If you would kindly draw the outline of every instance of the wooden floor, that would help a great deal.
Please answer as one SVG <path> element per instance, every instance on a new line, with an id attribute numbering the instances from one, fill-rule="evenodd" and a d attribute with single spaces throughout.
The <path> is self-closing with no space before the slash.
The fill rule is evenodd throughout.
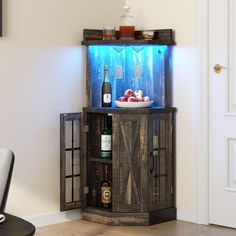
<path id="1" fill-rule="evenodd" d="M 74 221 L 58 224 L 42 227 L 37 228 L 35 236 L 97 236 L 95 235 L 102 236 L 159 236 L 236 236 L 236 229 L 224 228 L 226 227 L 200 225 L 182 221 L 172 221 L 160 224 L 149 226 L 109 226 L 105 225 L 82 220 Z"/>

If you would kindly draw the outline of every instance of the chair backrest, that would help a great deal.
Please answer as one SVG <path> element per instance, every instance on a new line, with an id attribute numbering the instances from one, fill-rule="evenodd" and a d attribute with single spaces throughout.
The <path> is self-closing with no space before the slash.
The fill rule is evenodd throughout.
<path id="1" fill-rule="evenodd" d="M 4 212 L 5 210 L 8 194 L 10 185 L 13 168 L 14 162 L 14 155 L 12 151 L 2 148 L 0 148 L 0 212 Z"/>

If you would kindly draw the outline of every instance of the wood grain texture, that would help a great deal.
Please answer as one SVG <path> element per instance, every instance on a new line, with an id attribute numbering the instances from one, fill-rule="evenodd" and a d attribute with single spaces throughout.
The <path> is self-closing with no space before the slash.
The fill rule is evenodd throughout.
<path id="1" fill-rule="evenodd" d="M 160 107 L 142 108 L 131 108 L 133 109 L 122 108 L 110 107 L 112 108 L 96 107 L 84 107 L 83 110 L 83 112 L 96 113 L 101 113 L 106 114 L 110 113 L 115 114 L 159 114 L 172 112 L 176 112 L 177 109 L 174 107 L 166 107 L 164 108 Z"/>
<path id="2" fill-rule="evenodd" d="M 156 108 L 157 113 L 124 113 L 111 112 L 112 120 L 112 160 L 108 160 L 112 167 L 112 176 L 110 175 L 112 182 L 112 209 L 106 211 L 100 209 L 100 196 L 94 201 L 93 196 L 94 188 L 99 196 L 100 188 L 99 184 L 103 178 L 103 165 L 108 161 L 99 160 L 100 144 L 100 133 L 104 126 L 104 120 L 107 115 L 104 111 L 96 113 L 91 107 L 83 113 L 86 113 L 88 130 L 87 137 L 87 175 L 88 173 L 87 183 L 89 187 L 89 192 L 86 196 L 87 202 L 87 206 L 84 210 L 85 214 L 83 219 L 110 224 L 141 224 L 146 225 L 150 223 L 162 222 L 168 220 L 172 220 L 176 218 L 175 200 L 173 189 L 173 151 L 172 153 L 173 143 L 172 139 L 173 126 L 172 109 L 167 113 L 159 113 Z M 157 150 L 158 154 L 155 161 L 157 168 L 156 177 L 159 184 L 157 187 L 157 182 L 153 182 L 154 177 L 152 172 L 149 171 L 153 161 L 151 153 L 153 153 L 153 138 L 154 132 L 157 132 L 159 146 Z M 156 131 L 152 128 L 154 123 L 159 127 Z M 153 194 L 159 194 L 158 200 L 153 198 Z M 132 220 L 128 220 L 125 214 L 129 214 Z M 98 170 L 99 175 L 95 175 Z M 90 209 L 91 205 L 93 210 Z"/>
<path id="3" fill-rule="evenodd" d="M 111 225 L 150 225 L 164 222 L 174 220 L 176 219 L 176 209 L 174 208 L 168 208 L 156 211 L 146 212 L 140 213 L 142 212 L 131 213 L 127 212 L 123 213 L 119 212 L 105 211 L 101 209 L 91 208 L 86 208 L 83 212 L 83 219 L 99 223 Z"/>
<path id="4" fill-rule="evenodd" d="M 120 36 L 119 31 L 116 31 L 116 40 L 103 40 L 103 30 L 101 29 L 84 29 L 83 32 L 83 41 L 80 43 L 83 45 L 104 44 L 104 45 L 111 44 L 123 44 L 127 45 L 132 44 L 156 44 L 173 45 L 175 44 L 173 30 L 171 29 L 162 29 L 144 30 L 147 31 L 152 31 L 154 32 L 154 36 L 153 40 L 147 40 L 143 37 L 142 30 L 136 30 L 135 33 L 135 40 L 120 40 L 119 37 Z"/>

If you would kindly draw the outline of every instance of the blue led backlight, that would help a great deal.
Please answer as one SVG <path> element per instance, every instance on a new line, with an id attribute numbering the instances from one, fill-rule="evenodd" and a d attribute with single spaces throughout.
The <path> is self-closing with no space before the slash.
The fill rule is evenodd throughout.
<path id="1" fill-rule="evenodd" d="M 129 88 L 134 89 L 132 90 L 140 89 L 154 101 L 154 105 L 157 106 L 164 107 L 166 94 L 165 82 L 166 72 L 167 74 L 166 66 L 169 66 L 169 47 L 164 45 L 97 45 L 90 45 L 88 48 L 88 57 L 90 73 L 90 84 L 91 88 L 90 97 L 92 106 L 101 106 L 101 89 L 104 73 L 104 66 L 108 64 L 109 70 L 109 77 L 112 87 L 112 100 L 114 106 L 114 101 L 124 94 L 124 91 Z"/>

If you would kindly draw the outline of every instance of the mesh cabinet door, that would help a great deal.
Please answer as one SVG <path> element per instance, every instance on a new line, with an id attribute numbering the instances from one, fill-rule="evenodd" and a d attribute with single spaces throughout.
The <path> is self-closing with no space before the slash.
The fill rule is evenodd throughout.
<path id="1" fill-rule="evenodd" d="M 82 113 L 61 113 L 60 116 L 60 210 L 63 211 L 77 208 L 82 207 L 82 153 L 82 137 L 81 133 L 82 123 Z"/>
<path id="2" fill-rule="evenodd" d="M 149 179 L 150 186 L 149 187 L 149 208 L 153 210 L 164 209 L 169 207 L 173 207 L 173 203 L 174 199 L 173 190 L 174 183 L 173 182 L 173 156 L 172 129 L 172 115 L 173 114 L 169 113 L 164 114 L 152 115 L 150 119 L 149 126 L 149 148 L 150 152 L 149 165 L 150 166 Z"/>

